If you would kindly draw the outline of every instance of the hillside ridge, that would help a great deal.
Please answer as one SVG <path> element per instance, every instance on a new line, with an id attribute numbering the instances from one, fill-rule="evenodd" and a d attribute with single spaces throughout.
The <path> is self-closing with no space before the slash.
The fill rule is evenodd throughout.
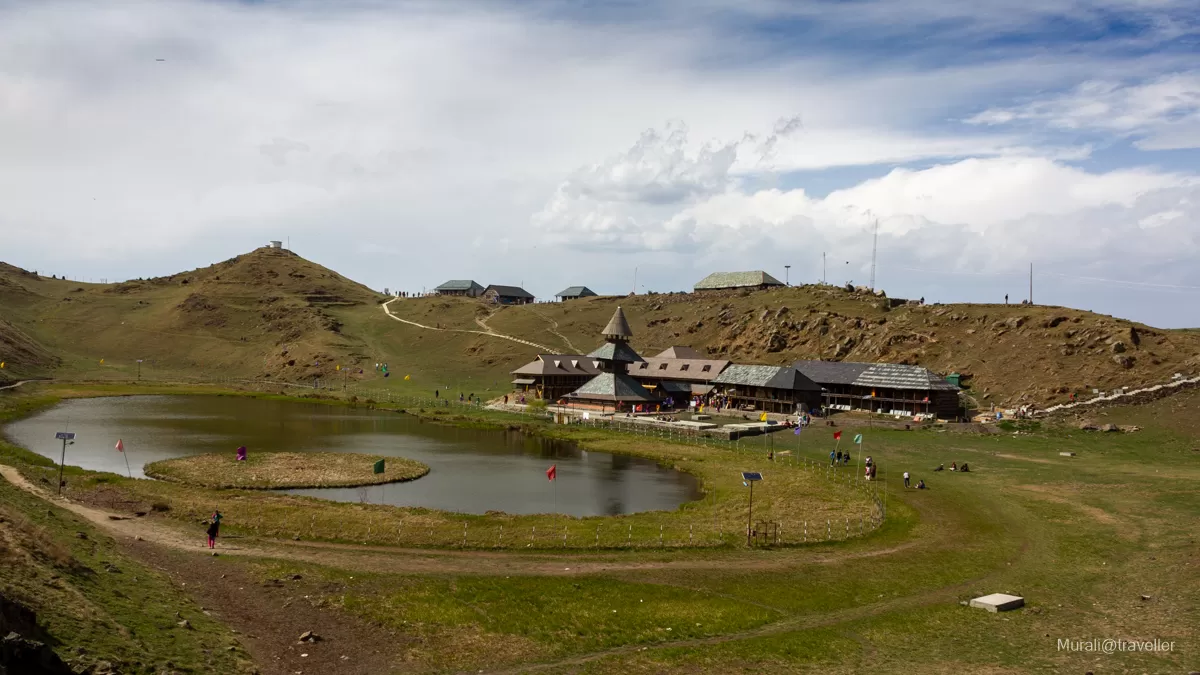
<path id="1" fill-rule="evenodd" d="M 539 349 L 478 334 L 479 320 L 498 333 L 564 352 L 591 349 L 616 306 L 622 306 L 634 330 L 633 346 L 646 355 L 677 345 L 691 346 L 708 355 L 738 362 L 784 365 L 803 359 L 917 364 L 941 374 L 960 373 L 968 406 L 1055 405 L 1117 389 L 1151 386 L 1200 371 L 1200 332 L 1161 328 L 1080 310 L 1043 305 L 933 304 L 890 299 L 868 291 L 823 285 L 807 285 L 765 290 L 590 297 L 567 302 L 495 308 L 473 299 L 435 296 L 392 300 L 390 308 L 397 318 L 459 332 L 424 331 L 391 319 L 379 305 L 389 298 L 288 250 L 261 248 L 209 266 L 167 276 L 106 284 L 86 284 L 41 276 L 0 263 L 0 358 L 12 361 L 6 377 L 48 373 L 92 374 L 119 367 L 130 373 L 139 358 L 155 371 L 198 377 L 233 376 L 301 383 L 335 376 L 347 381 L 382 377 L 372 364 L 386 362 L 415 374 L 429 390 L 468 378 L 481 382 L 475 388 L 503 389 L 511 371 L 534 358 Z"/>

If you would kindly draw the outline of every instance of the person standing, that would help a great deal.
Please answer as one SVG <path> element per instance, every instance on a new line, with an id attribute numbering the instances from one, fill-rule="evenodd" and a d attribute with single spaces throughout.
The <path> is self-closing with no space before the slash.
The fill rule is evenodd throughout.
<path id="1" fill-rule="evenodd" d="M 910 474 L 906 470 L 903 474 L 904 487 L 909 489 L 910 485 Z"/>
<path id="2" fill-rule="evenodd" d="M 835 461 L 836 455 L 834 451 L 830 451 L 830 458 L 831 466 L 835 466 Z"/>
<path id="3" fill-rule="evenodd" d="M 215 542 L 219 532 L 220 523 L 223 517 L 219 510 L 214 510 L 213 514 L 210 517 L 207 532 L 207 541 L 209 549 L 215 549 Z"/>

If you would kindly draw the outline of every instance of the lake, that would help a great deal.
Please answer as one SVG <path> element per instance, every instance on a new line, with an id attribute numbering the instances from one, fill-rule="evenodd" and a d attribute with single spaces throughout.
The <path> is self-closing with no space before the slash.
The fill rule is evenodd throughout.
<path id="1" fill-rule="evenodd" d="M 518 514 L 557 512 L 574 516 L 614 515 L 653 510 L 670 510 L 702 496 L 697 478 L 641 458 L 581 450 L 576 444 L 507 431 L 465 429 L 426 422 L 408 415 L 314 404 L 225 396 L 137 396 L 76 399 L 4 427 L 4 433 L 11 441 L 58 462 L 62 446 L 54 437 L 56 431 L 76 431 L 75 444 L 67 447 L 66 463 L 86 469 L 126 474 L 125 458 L 114 447 L 122 439 L 134 478 L 141 477 L 144 464 L 170 458 L 212 452 L 233 452 L 241 444 L 250 451 L 349 452 L 412 458 L 428 465 L 431 472 L 416 481 L 363 488 L 334 488 L 291 490 L 287 492 L 346 502 L 365 501 L 477 514 L 492 510 Z M 557 464 L 557 481 L 549 482 L 545 470 Z"/>

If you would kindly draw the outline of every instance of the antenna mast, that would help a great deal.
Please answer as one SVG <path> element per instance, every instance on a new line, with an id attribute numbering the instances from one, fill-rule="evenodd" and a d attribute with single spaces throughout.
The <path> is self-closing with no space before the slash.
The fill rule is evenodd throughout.
<path id="1" fill-rule="evenodd" d="M 875 289 L 876 264 L 878 233 L 878 218 L 876 218 L 874 225 L 871 274 L 870 277 L 870 287 L 873 292 Z"/>

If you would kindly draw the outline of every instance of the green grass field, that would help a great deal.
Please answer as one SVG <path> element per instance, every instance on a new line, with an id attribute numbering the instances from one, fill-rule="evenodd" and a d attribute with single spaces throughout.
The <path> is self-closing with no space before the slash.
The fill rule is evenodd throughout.
<path id="1" fill-rule="evenodd" d="M 581 546 L 597 525 L 617 531 L 631 523 L 651 542 L 659 521 L 696 524 L 715 517 L 733 531 L 744 528 L 741 485 L 719 477 L 753 460 L 765 464 L 762 438 L 733 450 L 585 429 L 527 424 L 528 432 L 561 435 L 600 449 L 659 458 L 702 476 L 710 497 L 669 514 L 570 520 L 568 551 L 549 537 L 531 550 L 500 550 L 493 525 L 522 532 L 539 517 L 464 517 L 361 505 L 303 503 L 303 519 L 293 498 L 199 489 L 72 471 L 79 498 L 125 493 L 170 507 L 154 524 L 189 531 L 215 498 L 227 514 L 255 513 L 255 527 L 228 525 L 246 546 L 262 546 L 260 556 L 223 556 L 214 565 L 262 581 L 300 576 L 287 593 L 330 615 L 372 626 L 398 645 L 392 667 L 401 672 L 833 672 L 1187 672 L 1200 664 L 1200 491 L 1200 393 L 1194 390 L 1149 404 L 1108 409 L 1103 420 L 1143 427 L 1136 434 L 1086 432 L 1052 424 L 1028 424 L 991 434 L 865 429 L 866 451 L 881 463 L 889 517 L 879 529 L 841 541 L 819 541 L 768 549 L 747 549 L 730 535 L 717 546 Z M 816 433 L 774 442 L 800 462 L 772 467 L 775 492 L 764 494 L 763 509 L 787 522 L 821 498 L 833 509 L 802 520 L 829 521 L 863 491 L 843 488 L 848 474 L 825 476 L 830 439 Z M 85 648 L 97 658 L 183 663 L 203 671 L 217 655 L 180 644 L 90 639 Z M 102 391 L 81 387 L 36 390 L 0 399 L 5 420 L 27 413 L 61 396 L 133 391 L 126 387 Z M 1059 640 L 1162 640 L 1170 651 L 1098 653 L 1061 649 Z M 1025 596 L 1026 608 L 998 615 L 964 607 L 961 601 L 996 591 Z M 0 442 L 0 459 L 35 478 L 50 470 L 48 461 Z M 39 500 L 0 482 L 5 508 L 31 518 L 46 511 Z M 440 421 L 486 425 L 516 423 L 505 415 L 451 409 Z M 122 603 L 94 588 L 95 602 L 116 624 L 142 626 Z M 67 605 L 48 601 L 40 609 L 60 636 L 74 635 Z M 438 525 L 409 535 L 375 532 L 419 516 Z M 928 491 L 903 490 L 898 477 L 904 469 L 928 483 Z M 73 524 L 56 527 L 54 541 L 77 547 Z M 110 554 L 122 569 L 139 564 L 115 542 Z M 933 472 L 935 465 L 970 462 L 971 473 Z M 0 578 L 11 589 L 30 573 L 6 568 Z M 461 527 L 483 535 L 461 548 Z M 75 637 L 60 645 L 69 654 Z"/>

